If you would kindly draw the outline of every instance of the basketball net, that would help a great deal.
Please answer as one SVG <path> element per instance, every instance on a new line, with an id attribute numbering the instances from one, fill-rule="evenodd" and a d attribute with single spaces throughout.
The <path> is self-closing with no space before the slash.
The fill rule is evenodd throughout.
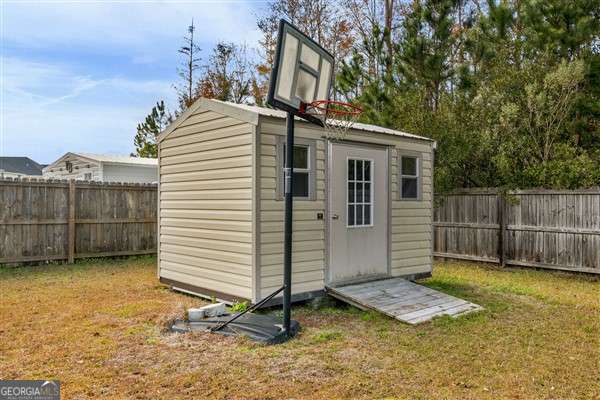
<path id="1" fill-rule="evenodd" d="M 327 138 L 333 141 L 340 141 L 344 139 L 348 131 L 354 124 L 362 112 L 362 109 L 349 103 L 329 100 L 317 100 L 305 105 L 302 112 L 317 117 L 323 122 Z"/>

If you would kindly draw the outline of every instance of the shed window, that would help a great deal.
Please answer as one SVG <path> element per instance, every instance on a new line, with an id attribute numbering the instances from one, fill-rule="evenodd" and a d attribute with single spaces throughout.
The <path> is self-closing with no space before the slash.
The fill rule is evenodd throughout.
<path id="1" fill-rule="evenodd" d="M 293 176 L 293 185 L 292 192 L 294 197 L 308 198 L 310 193 L 309 186 L 309 176 L 310 172 L 309 155 L 310 150 L 308 146 L 300 145 L 294 145 L 294 155 L 293 159 L 294 163 L 293 167 L 294 171 Z M 286 147 L 284 144 L 283 149 L 283 166 L 285 166 L 286 160 Z"/>
<path id="2" fill-rule="evenodd" d="M 400 155 L 400 199 L 418 200 L 420 196 L 420 159 L 418 156 L 406 155 Z"/>
<path id="3" fill-rule="evenodd" d="M 314 180 L 315 174 L 315 146 L 314 141 L 306 140 L 298 138 L 294 146 L 294 162 L 293 183 L 292 192 L 294 197 L 298 199 L 314 199 L 314 190 L 315 184 Z M 278 151 L 279 159 L 278 190 L 279 198 L 283 198 L 284 194 L 284 169 L 286 157 L 286 147 L 283 139 L 281 139 Z"/>

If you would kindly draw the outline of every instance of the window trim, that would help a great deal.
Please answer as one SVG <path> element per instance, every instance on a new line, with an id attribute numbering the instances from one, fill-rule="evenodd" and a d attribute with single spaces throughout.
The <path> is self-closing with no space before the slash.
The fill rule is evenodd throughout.
<path id="1" fill-rule="evenodd" d="M 294 137 L 294 146 L 308 147 L 308 158 L 307 156 L 308 169 L 301 168 L 301 169 L 294 168 L 294 172 L 308 173 L 308 197 L 303 197 L 293 196 L 294 200 L 308 201 L 312 201 L 316 200 L 316 153 L 317 141 L 313 139 Z M 277 171 L 276 178 L 276 196 L 277 200 L 284 200 L 284 192 L 283 188 L 284 176 L 283 164 L 284 156 L 283 152 L 286 142 L 286 137 L 283 135 L 278 136 L 276 154 L 276 165 L 275 167 Z"/>
<path id="2" fill-rule="evenodd" d="M 346 191 L 345 195 L 346 203 L 346 229 L 367 228 L 374 227 L 374 223 L 375 217 L 374 213 L 375 207 L 374 208 L 375 198 L 375 184 L 374 179 L 375 163 L 374 159 L 362 157 L 346 156 Z M 349 215 L 348 186 L 349 181 L 348 176 L 348 160 L 363 161 L 370 161 L 370 175 L 369 179 L 370 187 L 370 224 L 353 225 L 349 225 Z M 366 203 L 362 202 L 359 204 L 363 205 Z M 355 177 L 357 172 L 355 168 Z M 363 184 L 365 183 L 363 175 Z M 355 205 L 358 203 L 352 203 Z M 356 182 L 356 179 L 353 181 Z M 363 216 L 364 219 L 364 213 Z"/>
<path id="3" fill-rule="evenodd" d="M 398 150 L 397 155 L 397 177 L 398 175 L 397 184 L 397 197 L 399 201 L 422 201 L 422 157 L 422 153 L 413 151 L 402 150 Z M 402 188 L 402 177 L 413 178 L 417 178 L 417 196 L 408 198 L 403 197 Z M 415 158 L 417 163 L 416 171 L 417 175 L 408 175 L 402 173 L 402 157 L 406 157 Z"/>

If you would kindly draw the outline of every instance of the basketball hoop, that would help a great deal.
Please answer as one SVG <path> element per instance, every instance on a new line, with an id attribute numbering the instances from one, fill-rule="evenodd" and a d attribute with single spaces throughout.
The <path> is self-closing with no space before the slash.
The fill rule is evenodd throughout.
<path id="1" fill-rule="evenodd" d="M 336 141 L 343 140 L 346 135 L 348 130 L 352 127 L 362 112 L 361 108 L 351 104 L 338 101 L 328 100 L 318 100 L 310 103 L 301 105 L 300 112 L 310 116 L 313 116 L 321 120 L 326 131 L 326 137 L 331 140 Z"/>

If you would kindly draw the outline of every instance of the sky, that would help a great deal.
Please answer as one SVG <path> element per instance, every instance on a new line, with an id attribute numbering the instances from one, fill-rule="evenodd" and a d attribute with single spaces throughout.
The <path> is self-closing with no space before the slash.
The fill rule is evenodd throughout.
<path id="1" fill-rule="evenodd" d="M 264 1 L 95 0 L 0 0 L 0 156 L 27 156 L 40 163 L 49 164 L 68 151 L 107 154 L 129 154 L 134 150 L 133 141 L 137 124 L 144 119 L 158 100 L 163 99 L 173 109 L 177 103 L 173 86 L 178 80 L 176 69 L 181 60 L 178 50 L 193 17 L 204 61 L 214 44 L 221 40 L 243 43 L 255 48 L 261 36 L 256 26 L 256 14 L 266 5 Z"/>

